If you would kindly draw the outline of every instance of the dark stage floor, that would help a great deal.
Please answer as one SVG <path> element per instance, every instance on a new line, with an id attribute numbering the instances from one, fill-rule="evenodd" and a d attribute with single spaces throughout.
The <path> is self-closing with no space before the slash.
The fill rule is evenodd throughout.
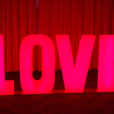
<path id="1" fill-rule="evenodd" d="M 81 94 L 77 93 L 68 94 L 62 93 L 39 95 L 23 95 L 5 96 L 0 96 L 0 112 L 8 112 L 13 113 L 18 112 L 23 113 L 21 112 L 26 112 L 33 113 L 31 112 L 47 113 L 75 113 L 80 114 L 78 113 L 89 114 L 87 113 L 94 114 L 100 114 L 105 113 L 107 114 L 114 113 L 114 93 L 97 93 L 95 92 L 97 87 L 97 70 L 92 70 L 88 72 L 88 76 L 86 82 L 85 89 L 85 93 Z M 15 83 L 15 89 L 17 95 L 21 90 L 19 79 L 19 74 L 18 72 L 14 73 L 13 72 L 9 73 L 6 73 L 6 79 L 13 79 Z M 62 75 L 61 71 L 57 71 L 56 74 L 56 78 L 54 90 L 57 90 L 64 89 L 64 83 L 63 85 Z M 34 75 L 35 79 L 39 79 L 42 73 L 34 72 Z"/>

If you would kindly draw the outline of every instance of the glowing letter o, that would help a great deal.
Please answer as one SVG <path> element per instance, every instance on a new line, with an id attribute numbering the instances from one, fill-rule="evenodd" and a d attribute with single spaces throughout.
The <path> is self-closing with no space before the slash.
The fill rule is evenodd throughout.
<path id="1" fill-rule="evenodd" d="M 54 45 L 52 41 L 48 36 L 42 35 L 29 35 L 24 38 L 21 44 L 20 51 L 20 79 L 22 88 L 24 92 L 24 94 L 29 94 L 46 93 L 50 93 L 54 86 L 55 76 L 55 54 Z M 36 45 L 41 46 L 42 52 L 42 76 L 40 80 L 37 80 L 33 79 L 32 72 L 32 55 L 33 47 Z"/>

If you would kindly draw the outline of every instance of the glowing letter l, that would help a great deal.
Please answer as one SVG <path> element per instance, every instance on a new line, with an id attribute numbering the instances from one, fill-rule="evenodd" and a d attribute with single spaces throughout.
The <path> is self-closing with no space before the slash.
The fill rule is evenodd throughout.
<path id="1" fill-rule="evenodd" d="M 14 93 L 14 81 L 12 80 L 8 81 L 10 80 L 5 80 L 5 76 L 4 65 L 4 48 L 3 37 L 4 36 L 0 35 L 0 95 L 13 95 Z"/>

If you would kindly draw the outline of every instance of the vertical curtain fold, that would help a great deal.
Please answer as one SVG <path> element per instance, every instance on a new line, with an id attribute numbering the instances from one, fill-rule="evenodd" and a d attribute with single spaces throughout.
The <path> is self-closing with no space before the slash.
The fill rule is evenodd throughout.
<path id="1" fill-rule="evenodd" d="M 36 29 L 38 25 L 38 19 L 37 4 L 36 5 L 37 0 L 0 0 L 0 34 L 3 34 L 4 36 L 5 55 L 5 70 L 6 72 L 15 71 L 19 71 L 19 50 L 22 39 L 27 35 L 32 34 L 38 33 L 37 29 Z"/>
<path id="2" fill-rule="evenodd" d="M 0 0 L 0 34 L 4 34 L 5 56 L 5 68 L 6 72 L 13 71 L 19 71 L 19 50 L 21 42 L 24 37 L 25 36 L 29 34 L 44 34 L 49 36 L 53 41 L 55 46 L 56 56 L 56 70 L 61 68 L 60 65 L 57 47 L 56 45 L 55 36 L 57 34 L 66 34 L 70 36 L 70 39 L 72 50 L 74 61 L 75 63 L 75 58 L 77 57 L 80 40 L 82 34 L 95 34 L 97 38 L 95 44 L 91 61 L 90 68 L 91 69 L 97 69 L 98 67 L 99 44 L 99 35 L 102 34 L 114 34 L 114 1 L 112 0 Z M 41 50 L 39 47 L 35 47 L 34 49 L 33 56 L 34 54 L 33 60 L 34 66 L 33 64 L 33 69 L 36 70 L 41 70 Z"/>
<path id="3" fill-rule="evenodd" d="M 99 35 L 104 34 L 112 34 L 114 30 L 114 4 L 113 0 L 39 0 L 39 33 L 42 33 L 50 36 L 53 41 L 55 41 L 55 35 L 58 34 L 68 34 L 70 37 L 70 39 L 72 50 L 74 60 L 75 62 L 76 57 L 77 57 L 80 40 L 82 34 L 92 34 L 96 35 L 97 39 L 96 38 L 95 46 L 93 52 L 92 58 L 91 60 L 90 69 L 96 69 L 98 68 L 98 64 L 99 46 Z M 56 69 L 60 69 L 60 64 L 59 62 L 57 48 L 56 50 Z"/>

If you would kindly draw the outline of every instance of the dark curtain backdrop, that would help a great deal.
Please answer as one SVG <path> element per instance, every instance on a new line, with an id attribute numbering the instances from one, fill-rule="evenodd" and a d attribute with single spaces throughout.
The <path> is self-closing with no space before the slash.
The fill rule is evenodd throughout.
<path id="1" fill-rule="evenodd" d="M 97 37 L 92 57 L 90 67 L 92 69 L 97 69 L 98 65 L 98 52 L 99 46 L 98 48 L 99 39 L 98 39 L 100 34 L 114 34 L 114 0 L 0 0 L 0 34 L 4 34 L 5 54 L 5 67 L 6 71 L 18 71 L 19 69 L 19 50 L 20 44 L 24 36 L 35 33 L 36 34 L 38 33 L 47 35 L 51 37 L 56 46 L 55 37 L 56 34 L 67 34 L 71 37 L 70 38 L 74 60 L 74 62 L 77 55 L 80 39 L 82 34 L 95 34 Z M 33 58 L 34 65 L 34 69 L 37 70 L 37 66 L 40 71 L 41 69 L 41 52 L 40 48 L 36 47 L 35 47 L 33 55 L 34 55 L 34 60 Z M 56 69 L 60 69 L 60 66 L 58 54 L 57 47 L 56 48 Z"/>
<path id="2" fill-rule="evenodd" d="M 98 57 L 99 41 L 98 39 L 100 34 L 114 34 L 114 0 L 39 0 L 39 33 L 46 34 L 48 34 L 52 39 L 55 43 L 55 34 L 66 34 L 70 35 L 70 39 L 72 47 L 72 50 L 74 58 L 75 59 L 77 55 L 80 39 L 82 34 L 93 34 L 97 35 L 97 39 L 95 45 L 90 66 L 90 68 L 95 69 L 99 68 L 98 67 Z M 60 66 L 58 56 L 56 56 L 56 67 L 57 69 L 61 67 Z M 57 52 L 56 50 L 56 54 L 58 55 Z"/>
<path id="3" fill-rule="evenodd" d="M 4 36 L 5 54 L 5 69 L 7 72 L 10 71 L 19 71 L 19 50 L 20 44 L 24 36 L 28 35 L 29 34 L 34 34 L 38 33 L 38 13 L 37 0 L 0 0 L 0 34 L 3 34 Z"/>

